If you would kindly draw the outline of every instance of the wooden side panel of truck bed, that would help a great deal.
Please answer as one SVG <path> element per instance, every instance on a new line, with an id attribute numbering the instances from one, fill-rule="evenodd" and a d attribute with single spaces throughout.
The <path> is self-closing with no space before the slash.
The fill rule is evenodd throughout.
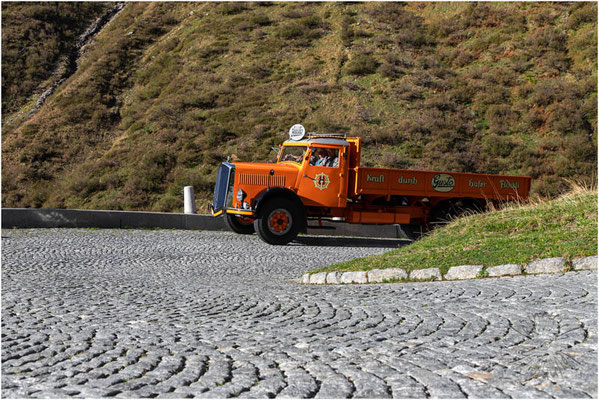
<path id="1" fill-rule="evenodd" d="M 456 198 L 463 197 L 506 200 L 527 199 L 529 194 L 531 178 L 499 175 L 428 171 L 376 168 L 358 167 L 350 170 L 349 189 L 349 196 L 374 194 L 384 196 L 388 195 Z"/>

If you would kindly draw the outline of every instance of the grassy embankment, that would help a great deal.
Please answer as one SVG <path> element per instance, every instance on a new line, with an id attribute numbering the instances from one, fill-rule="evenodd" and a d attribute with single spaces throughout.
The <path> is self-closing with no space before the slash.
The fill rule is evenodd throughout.
<path id="1" fill-rule="evenodd" d="M 568 261 L 573 258 L 597 254 L 597 191 L 578 188 L 552 201 L 533 201 L 525 205 L 509 205 L 500 210 L 460 218 L 413 244 L 380 255 L 357 259 L 312 271 L 312 272 L 333 271 L 353 271 L 401 267 L 408 271 L 434 267 L 438 267 L 444 275 L 450 267 L 460 265 L 483 265 L 487 267 L 509 263 L 525 264 L 535 260 L 551 257 L 565 257 Z"/>

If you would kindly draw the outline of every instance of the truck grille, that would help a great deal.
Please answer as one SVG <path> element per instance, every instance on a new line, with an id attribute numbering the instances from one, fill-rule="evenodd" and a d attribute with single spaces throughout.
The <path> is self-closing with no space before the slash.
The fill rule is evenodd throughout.
<path id="1" fill-rule="evenodd" d="M 214 193 L 213 206 L 214 213 L 224 209 L 227 205 L 232 203 L 232 189 L 234 184 L 235 174 L 235 169 L 233 164 L 225 162 L 224 161 L 219 168 L 217 175 L 217 179 Z"/>
<path id="2" fill-rule="evenodd" d="M 280 175 L 276 176 L 265 175 L 251 174 L 239 174 L 239 184 L 252 185 L 264 186 L 279 187 L 285 187 L 285 176 Z"/>

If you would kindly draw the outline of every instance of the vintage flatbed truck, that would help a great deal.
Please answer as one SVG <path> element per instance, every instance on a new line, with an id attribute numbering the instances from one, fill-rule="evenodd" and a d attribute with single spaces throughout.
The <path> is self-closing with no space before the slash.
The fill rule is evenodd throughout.
<path id="1" fill-rule="evenodd" d="M 276 245 L 287 244 L 307 229 L 309 220 L 315 220 L 322 227 L 322 220 L 339 221 L 354 224 L 400 224 L 405 233 L 413 237 L 437 223 L 443 223 L 467 210 L 484 210 L 488 204 L 514 200 L 526 200 L 529 195 L 531 177 L 514 176 L 364 167 L 360 166 L 361 139 L 340 134 L 307 134 L 302 126 L 298 124 L 290 128 L 290 137 L 280 148 L 276 163 L 223 162 L 218 171 L 213 203 L 208 206 L 215 217 L 223 215 L 230 229 L 241 234 L 257 233 L 264 242 Z"/>

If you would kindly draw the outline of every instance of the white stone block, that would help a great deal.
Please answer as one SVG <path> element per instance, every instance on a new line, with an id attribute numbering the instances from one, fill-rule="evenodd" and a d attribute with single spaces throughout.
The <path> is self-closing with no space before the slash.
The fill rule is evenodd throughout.
<path id="1" fill-rule="evenodd" d="M 334 271 L 333 272 L 329 272 L 326 277 L 326 283 L 329 284 L 337 284 L 341 283 L 340 280 L 342 272 Z"/>
<path id="2" fill-rule="evenodd" d="M 445 276 L 445 279 L 450 280 L 455 280 L 474 279 L 478 277 L 483 268 L 483 265 L 463 265 L 461 266 L 455 266 L 450 268 Z"/>
<path id="3" fill-rule="evenodd" d="M 565 267 L 565 259 L 561 257 L 555 257 L 553 258 L 548 258 L 532 262 L 527 266 L 525 268 L 526 273 L 530 274 L 553 273 L 560 273 L 564 271 Z"/>
<path id="4" fill-rule="evenodd" d="M 432 277 L 435 280 L 441 280 L 442 278 L 440 271 L 438 268 L 430 268 L 426 269 L 422 269 L 416 270 L 411 271 L 409 275 L 410 279 L 427 280 L 428 280 Z"/>
<path id="5" fill-rule="evenodd" d="M 408 276 L 404 269 L 398 268 L 390 268 L 386 269 L 375 269 L 368 271 L 368 282 L 382 282 L 385 280 L 392 280 L 407 279 Z"/>
<path id="6" fill-rule="evenodd" d="M 522 266 L 515 264 L 503 264 L 505 265 L 500 265 L 488 268 L 487 271 L 489 277 L 510 276 L 519 275 L 522 273 Z"/>
<path id="7" fill-rule="evenodd" d="M 367 283 L 367 272 L 365 271 L 352 271 L 350 272 L 343 272 L 340 279 L 341 283 Z"/>
<path id="8" fill-rule="evenodd" d="M 319 273 L 311 274 L 310 277 L 310 284 L 324 284 L 326 283 L 326 279 L 327 273 L 325 272 L 321 272 Z"/>
<path id="9" fill-rule="evenodd" d="M 304 284 L 309 284 L 310 282 L 310 274 L 307 273 L 303 275 L 302 278 L 301 282 Z"/>
<path id="10" fill-rule="evenodd" d="M 578 258 L 573 260 L 572 262 L 574 270 L 597 270 L 598 262 L 598 257 L 596 256 L 590 256 L 588 257 Z"/>

